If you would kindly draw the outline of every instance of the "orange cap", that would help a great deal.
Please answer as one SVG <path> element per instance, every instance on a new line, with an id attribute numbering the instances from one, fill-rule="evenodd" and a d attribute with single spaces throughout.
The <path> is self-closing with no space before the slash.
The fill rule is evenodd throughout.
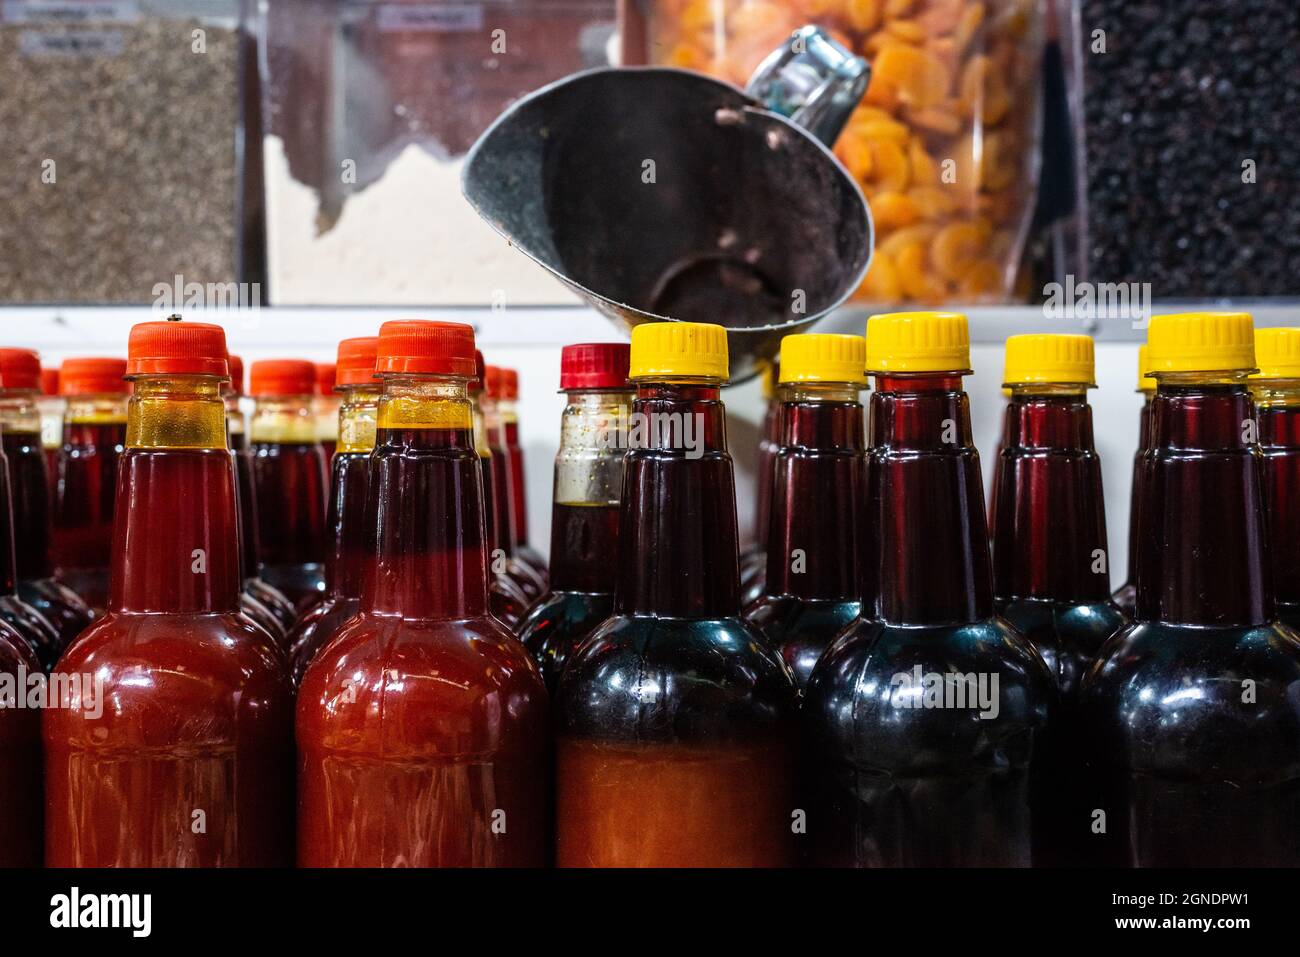
<path id="1" fill-rule="evenodd" d="M 519 383 L 517 370 L 505 368 L 502 371 L 502 387 L 503 391 L 502 398 L 509 400 L 514 400 L 518 398 L 519 392 Z"/>
<path id="2" fill-rule="evenodd" d="M 318 395 L 331 395 L 336 387 L 336 365 L 332 363 L 315 363 L 316 391 Z"/>
<path id="3" fill-rule="evenodd" d="M 378 337 L 357 337 L 340 341 L 337 352 L 335 388 L 376 383 L 375 374 L 378 343 Z"/>
<path id="4" fill-rule="evenodd" d="M 241 357 L 236 355 L 228 355 L 227 359 L 229 372 L 231 381 L 231 390 L 234 395 L 243 395 L 245 386 L 243 361 Z"/>
<path id="5" fill-rule="evenodd" d="M 17 348 L 2 348 L 0 352 L 0 379 L 3 383 L 3 388 L 16 391 L 21 390 L 39 391 L 41 387 L 41 368 L 38 354 L 33 350 Z"/>
<path id="6" fill-rule="evenodd" d="M 256 397 L 265 396 L 310 395 L 314 393 L 316 382 L 316 367 L 311 361 L 297 359 L 271 359 L 252 362 L 249 373 L 250 383 L 250 394 Z"/>
<path id="7" fill-rule="evenodd" d="M 106 357 L 70 358 L 63 362 L 60 376 L 59 395 L 125 394 L 130 390 L 125 379 L 127 363 L 125 359 Z"/>
<path id="8" fill-rule="evenodd" d="M 226 340 L 223 327 L 208 323 L 182 321 L 178 318 L 138 323 L 130 330 L 126 376 L 184 374 L 226 377 L 228 373 Z"/>
<path id="9" fill-rule="evenodd" d="M 485 385 L 487 396 L 496 399 L 504 398 L 504 369 L 493 365 L 486 365 L 485 370 Z"/>
<path id="10" fill-rule="evenodd" d="M 41 391 L 46 395 L 51 396 L 55 396 L 59 394 L 59 388 L 60 372 L 57 367 L 42 367 L 41 372 Z"/>
<path id="11" fill-rule="evenodd" d="M 475 349 L 475 372 L 473 377 L 470 382 L 470 390 L 471 394 L 479 394 L 485 391 L 487 377 L 485 360 L 481 350 Z"/>
<path id="12" fill-rule="evenodd" d="M 475 375 L 475 349 L 473 328 L 466 324 L 425 320 L 391 320 L 382 325 L 378 336 L 376 367 L 376 373 L 445 375 L 469 378 Z"/>

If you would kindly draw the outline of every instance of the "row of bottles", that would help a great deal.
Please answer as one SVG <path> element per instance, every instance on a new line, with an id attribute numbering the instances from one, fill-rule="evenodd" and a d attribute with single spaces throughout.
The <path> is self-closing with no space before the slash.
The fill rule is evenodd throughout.
<path id="1" fill-rule="evenodd" d="M 485 366 L 469 326 L 416 320 L 385 323 L 377 338 L 345 340 L 335 370 L 339 432 L 328 481 L 319 455 L 308 363 L 254 364 L 262 421 L 240 421 L 222 330 L 195 322 L 144 323 L 133 330 L 125 373 L 133 383 L 120 452 L 106 609 L 57 660 L 59 676 L 98 676 L 106 705 L 0 710 L 12 795 L 0 822 L 16 863 L 37 861 L 43 732 L 46 863 L 70 865 L 289 864 L 312 866 L 483 865 L 650 866 L 1161 864 L 1297 864 L 1300 854 L 1300 636 L 1277 620 L 1296 591 L 1300 434 L 1300 330 L 1259 330 L 1241 313 L 1155 317 L 1142 355 L 1152 386 L 1135 471 L 1131 584 L 1111 598 L 1101 479 L 1086 391 L 1095 383 L 1092 340 L 1079 335 L 1016 336 L 1007 341 L 1005 421 L 989 529 L 963 377 L 971 371 L 965 318 L 955 313 L 900 313 L 871 317 L 866 336 L 787 336 L 773 382 L 766 547 L 742 557 L 721 387 L 729 376 L 724 330 L 692 322 L 637 326 L 630 343 L 567 346 L 549 571 L 518 537 L 521 480 L 510 378 Z M 322 551 L 292 553 L 291 509 L 316 495 Z M 42 644 L 6 626 L 0 671 L 38 668 Z M 248 539 L 268 532 L 289 538 L 280 573 Z M 274 600 L 262 577 L 275 577 L 299 605 Z M 248 513 L 251 501 L 274 509 L 271 521 Z"/>

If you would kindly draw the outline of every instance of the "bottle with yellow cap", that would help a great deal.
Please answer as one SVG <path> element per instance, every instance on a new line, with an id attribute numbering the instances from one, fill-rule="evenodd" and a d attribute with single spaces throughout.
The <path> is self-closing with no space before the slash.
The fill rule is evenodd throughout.
<path id="1" fill-rule="evenodd" d="M 1141 532 L 1140 508 L 1143 495 L 1143 486 L 1141 481 L 1142 465 L 1146 453 L 1150 446 L 1152 407 L 1152 399 L 1156 390 L 1156 380 L 1149 375 L 1148 345 L 1144 343 L 1138 348 L 1138 365 L 1137 390 L 1142 397 L 1139 424 L 1139 439 L 1134 458 L 1130 498 L 1127 568 L 1125 582 L 1114 593 L 1112 597 L 1118 607 L 1131 619 L 1136 609 L 1136 585 L 1137 547 Z"/>
<path id="2" fill-rule="evenodd" d="M 1028 866 L 1033 861 L 1034 790 L 1056 694 L 1051 671 L 1024 637 L 995 613 L 980 468 L 962 376 L 971 372 L 966 316 L 952 313 L 897 313 L 874 316 L 867 323 L 866 370 L 874 376 L 867 467 L 862 612 L 816 663 L 805 694 L 804 715 L 817 775 L 808 820 L 818 863 L 855 866 Z"/>
<path id="3" fill-rule="evenodd" d="M 1267 529 L 1278 619 L 1287 624 L 1300 629 L 1300 328 L 1256 329 L 1256 362 L 1260 370 L 1251 380 L 1251 390 L 1256 404 L 1260 444 L 1263 457 L 1263 474 Z"/>
<path id="4" fill-rule="evenodd" d="M 864 338 L 850 335 L 806 334 L 786 336 L 781 345 L 780 384 L 778 388 L 780 439 L 773 466 L 766 594 L 745 608 L 744 617 L 779 651 L 802 689 L 820 655 L 840 631 L 860 614 L 859 557 L 863 542 L 858 528 L 864 505 L 865 461 L 864 417 L 859 393 L 866 386 Z"/>
<path id="5" fill-rule="evenodd" d="M 1006 442 L 995 465 L 994 493 L 997 520 L 993 533 L 995 607 L 1038 650 L 1055 674 L 1061 701 L 1055 720 L 1055 743 L 1046 756 L 1043 791 L 1037 806 L 1040 840 L 1035 849 L 1035 863 L 1069 865 L 1085 860 L 1091 823 L 1086 803 L 1078 803 L 1084 771 L 1077 744 L 1081 737 L 1075 706 L 1080 681 L 1105 642 L 1128 622 L 1111 599 L 1101 464 L 1094 445 L 1092 415 L 1086 391 L 1095 386 L 1093 339 L 1084 335 L 1043 334 L 1012 336 L 1006 342 L 1004 384 L 1013 393 L 1005 413 Z"/>
<path id="6" fill-rule="evenodd" d="M 490 610 L 484 490 L 467 385 L 476 373 L 474 331 L 466 324 L 396 319 L 381 325 L 373 366 L 383 380 L 369 470 L 367 566 L 359 612 L 323 643 L 304 673 L 298 695 L 298 861 L 301 866 L 394 867 L 543 866 L 550 852 L 549 717 L 545 685 L 527 652 Z"/>
<path id="7" fill-rule="evenodd" d="M 1257 425 L 1247 379 L 1257 367 L 1252 317 L 1238 312 L 1154 316 L 1148 330 L 1150 368 L 1158 384 L 1153 402 L 1151 448 L 1145 456 L 1137 576 L 1137 621 L 1108 642 L 1083 682 L 1080 703 L 1094 783 L 1092 822 L 1103 861 L 1128 866 L 1297 866 L 1300 859 L 1300 639 L 1293 630 L 1277 623 L 1267 556 Z"/>
<path id="8" fill-rule="evenodd" d="M 779 361 L 770 361 L 763 366 L 760 378 L 765 406 L 755 458 L 753 533 L 753 542 L 741 552 L 740 577 L 743 608 L 764 594 L 767 565 L 766 549 L 768 542 L 774 459 L 780 443 L 780 401 L 777 395 L 777 384 L 779 377 Z"/>
<path id="9" fill-rule="evenodd" d="M 796 689 L 783 660 L 740 617 L 734 466 L 728 453 L 720 387 L 728 375 L 726 332 L 718 325 L 666 321 L 636 326 L 631 337 L 630 377 L 638 389 L 629 420 L 614 613 L 568 661 L 557 690 L 557 862 L 562 866 L 785 866 L 795 859 L 791 829 Z"/>

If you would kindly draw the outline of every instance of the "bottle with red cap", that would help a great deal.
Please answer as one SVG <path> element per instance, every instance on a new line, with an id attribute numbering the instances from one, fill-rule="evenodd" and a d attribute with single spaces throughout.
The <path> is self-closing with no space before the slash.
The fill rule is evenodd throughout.
<path id="1" fill-rule="evenodd" d="M 51 501 L 53 498 L 57 481 L 57 465 L 59 453 L 62 447 L 63 416 L 66 404 L 59 392 L 59 368 L 42 366 L 41 371 L 41 394 L 36 401 L 40 417 L 42 441 L 50 477 Z"/>
<path id="2" fill-rule="evenodd" d="M 532 570 L 545 582 L 549 578 L 546 560 L 534 549 L 530 547 L 527 505 L 527 486 L 523 451 L 520 441 L 520 428 L 518 411 L 519 389 L 519 375 L 515 369 L 501 368 L 501 396 L 497 402 L 503 430 L 502 446 L 509 465 L 512 511 L 515 533 L 515 557 Z"/>
<path id="3" fill-rule="evenodd" d="M 60 390 L 67 402 L 63 426 L 63 444 L 58 458 L 53 507 L 53 556 L 57 577 L 75 591 L 100 615 L 107 599 L 117 467 L 125 439 L 129 386 L 125 379 L 126 361 L 118 357 L 66 358 L 60 372 Z"/>
<path id="4" fill-rule="evenodd" d="M 489 576 L 481 466 L 474 439 L 469 383 L 476 373 L 472 327 L 456 323 L 405 320 L 386 322 L 380 330 L 376 368 L 383 380 L 370 472 L 369 521 L 375 533 L 360 611 L 319 651 L 304 675 L 298 698 L 299 802 L 298 860 L 301 866 L 536 866 L 546 863 L 550 831 L 548 774 L 549 728 L 545 687 L 533 661 L 488 607 Z"/>
<path id="5" fill-rule="evenodd" d="M 240 613 L 237 497 L 233 462 L 227 447 L 222 384 L 227 376 L 225 335 L 219 326 L 176 319 L 138 324 L 131 330 L 127 374 L 133 381 L 125 451 L 120 462 L 108 611 L 65 652 L 54 677 L 80 693 L 42 712 L 46 765 L 46 863 L 52 867 L 281 866 L 292 863 L 293 792 L 292 689 L 284 657 L 268 635 Z"/>
<path id="6" fill-rule="evenodd" d="M 326 564 L 327 591 L 323 600 L 306 611 L 288 635 L 288 647 L 295 683 L 300 682 L 305 669 L 324 641 L 359 610 L 370 547 L 370 526 L 366 518 L 370 456 L 375 444 L 376 420 L 381 384 L 376 377 L 377 337 L 361 337 L 343 340 L 338 345 L 335 387 L 340 396 L 337 449 L 330 464 L 332 473 L 328 510 L 328 527 L 331 549 Z"/>
<path id="7" fill-rule="evenodd" d="M 504 370 L 488 364 L 485 368 L 485 388 L 479 399 L 489 448 L 489 461 L 492 474 L 491 490 L 494 497 L 497 522 L 497 539 L 506 556 L 507 573 L 519 586 L 530 604 L 542 595 L 546 587 L 546 577 L 518 556 L 518 517 L 516 513 L 511 462 L 499 403 L 504 390 Z"/>
<path id="8" fill-rule="evenodd" d="M 337 378 L 337 368 L 335 363 L 315 363 L 316 380 L 313 407 L 316 420 L 317 437 L 324 451 L 328 463 L 332 459 L 338 442 L 340 422 L 339 415 L 340 397 L 336 390 Z"/>
<path id="9" fill-rule="evenodd" d="M 93 617 L 90 608 L 76 593 L 54 577 L 51 547 L 51 480 L 42 444 L 40 417 L 35 401 L 40 389 L 40 364 L 38 355 L 29 349 L 0 348 L 0 440 L 9 470 L 14 522 L 15 556 L 20 597 L 50 621 L 60 633 L 59 646 L 47 650 L 41 660 L 46 669 L 52 667 L 60 651 L 90 623 Z"/>
<path id="10" fill-rule="evenodd" d="M 623 342 L 568 345 L 562 350 L 560 386 L 567 399 L 561 418 L 560 446 L 555 459 L 551 537 L 550 591 L 529 610 L 517 633 L 541 668 L 549 689 L 554 691 L 568 658 L 613 611 L 617 571 L 618 536 L 624 458 L 627 447 L 627 424 L 634 393 L 628 380 L 629 346 Z"/>
<path id="11" fill-rule="evenodd" d="M 505 518 L 499 511 L 500 499 L 495 493 L 497 482 L 482 406 L 487 378 L 482 352 L 476 350 L 476 373 L 469 386 L 475 448 L 479 456 L 484 490 L 484 504 L 487 539 L 489 547 L 489 566 L 492 576 L 490 591 L 490 604 L 493 614 L 512 628 L 518 625 L 531 602 L 517 578 L 518 568 L 513 566 L 509 553 Z"/>
<path id="12" fill-rule="evenodd" d="M 282 639 L 297 618 L 295 606 L 285 595 L 259 577 L 261 567 L 258 552 L 257 506 L 251 451 L 248 440 L 246 416 L 240 402 L 244 392 L 244 370 L 240 356 L 227 356 L 230 380 L 223 388 L 227 425 L 228 442 L 235 461 L 239 511 L 240 571 L 242 584 L 241 607 L 250 618 L 267 629 L 276 639 Z"/>
<path id="13" fill-rule="evenodd" d="M 318 437 L 313 401 L 316 384 L 316 366 L 305 360 L 275 359 L 255 361 L 250 368 L 250 391 L 256 402 L 250 426 L 259 529 L 258 536 L 263 578 L 286 595 L 302 611 L 324 595 L 324 562 L 328 547 L 325 525 L 328 464 Z"/>

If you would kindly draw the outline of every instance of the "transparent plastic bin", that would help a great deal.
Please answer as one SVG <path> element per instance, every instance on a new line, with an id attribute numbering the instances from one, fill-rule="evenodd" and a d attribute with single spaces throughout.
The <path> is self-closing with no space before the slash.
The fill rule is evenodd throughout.
<path id="1" fill-rule="evenodd" d="M 374 2 L 367 0 L 276 0 L 262 5 L 262 82 L 270 297 L 277 304 L 534 305 L 574 302 L 574 297 L 555 279 L 512 248 L 476 215 L 460 194 L 459 177 L 465 151 L 508 103 L 542 85 L 579 70 L 607 64 L 615 14 L 614 0 L 498 0 L 484 3 Z"/>

